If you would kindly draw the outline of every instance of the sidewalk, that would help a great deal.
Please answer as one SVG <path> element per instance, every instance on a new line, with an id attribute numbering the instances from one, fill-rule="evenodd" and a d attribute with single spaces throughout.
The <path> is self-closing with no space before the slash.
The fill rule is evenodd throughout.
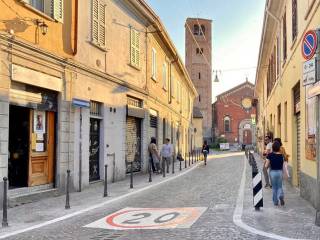
<path id="1" fill-rule="evenodd" d="M 246 188 L 243 214 L 242 219 L 246 224 L 259 230 L 279 235 L 283 237 L 298 239 L 320 239 L 320 227 L 315 226 L 315 216 L 316 210 L 305 200 L 300 197 L 299 190 L 293 187 L 286 181 L 284 181 L 285 202 L 285 206 L 274 207 L 272 200 L 272 189 L 267 189 L 263 188 L 263 193 L 264 207 L 259 211 L 255 211 L 253 205 L 252 190 L 251 167 L 247 162 L 247 171 Z M 255 158 L 260 172 L 262 172 L 263 160 L 255 153 Z"/>
<path id="2" fill-rule="evenodd" d="M 81 192 L 75 192 L 70 194 L 70 203 L 71 209 L 67 210 L 65 208 L 65 195 L 45 199 L 35 202 L 8 209 L 8 219 L 9 227 L 4 228 L 0 226 L 0 240 L 5 235 L 13 232 L 22 230 L 27 228 L 31 228 L 39 224 L 59 218 L 68 218 L 74 215 L 78 215 L 79 211 L 84 212 L 89 211 L 97 207 L 105 205 L 115 200 L 141 191 L 142 189 L 151 187 L 161 183 L 169 181 L 195 168 L 199 164 L 203 164 L 202 160 L 189 166 L 187 160 L 187 169 L 182 161 L 182 171 L 179 170 L 179 161 L 175 161 L 175 174 L 172 174 L 172 165 L 170 165 L 170 172 L 165 178 L 160 174 L 153 174 L 151 184 L 149 181 L 149 174 L 134 174 L 133 179 L 133 189 L 130 189 L 130 175 L 127 175 L 125 180 L 110 184 L 108 182 L 108 197 L 103 197 L 104 186 L 103 182 L 96 183 L 85 189 Z M 2 210 L 0 219 L 2 220 Z"/>

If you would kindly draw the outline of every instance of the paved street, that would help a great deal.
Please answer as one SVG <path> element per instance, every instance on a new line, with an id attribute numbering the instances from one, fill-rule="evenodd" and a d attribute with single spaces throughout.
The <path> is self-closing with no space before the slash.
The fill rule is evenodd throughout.
<path id="1" fill-rule="evenodd" d="M 247 231 L 235 225 L 233 221 L 233 216 L 239 192 L 244 166 L 244 155 L 236 155 L 228 153 L 210 158 L 206 167 L 201 163 L 193 170 L 177 178 L 126 198 L 67 219 L 62 221 L 58 221 L 49 225 L 8 238 L 9 239 L 91 239 L 95 240 L 128 239 L 241 239 L 270 239 Z M 297 203 L 293 198 L 289 200 L 285 209 L 272 209 L 270 193 L 265 193 L 265 201 L 267 208 L 256 214 L 250 205 L 252 202 L 250 184 L 250 169 L 247 163 L 246 168 L 246 180 L 243 216 L 243 222 L 257 229 L 280 235 L 284 237 L 316 239 L 320 239 L 320 229 L 312 226 L 312 208 L 308 207 L 308 203 L 303 201 Z M 190 228 L 156 229 L 118 230 L 119 231 L 104 229 L 83 227 L 127 207 L 136 208 L 179 208 L 198 207 L 207 208 Z M 296 233 L 291 231 L 297 226 L 297 213 L 304 213 L 304 225 L 297 229 Z M 269 226 L 265 226 L 263 218 L 265 214 Z M 302 204 L 295 212 L 292 208 L 297 208 L 296 204 Z M 290 223 L 291 229 L 287 228 L 287 223 Z M 290 239 L 281 237 L 275 239 Z M 293 192 L 290 188 L 285 190 Z"/>

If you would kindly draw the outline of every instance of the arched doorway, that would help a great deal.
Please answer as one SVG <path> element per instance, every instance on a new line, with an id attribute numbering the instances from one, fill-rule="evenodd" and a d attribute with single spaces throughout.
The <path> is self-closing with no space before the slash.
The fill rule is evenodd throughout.
<path id="1" fill-rule="evenodd" d="M 251 145 L 252 143 L 252 134 L 251 129 L 245 129 L 243 132 L 243 144 L 246 145 Z"/>

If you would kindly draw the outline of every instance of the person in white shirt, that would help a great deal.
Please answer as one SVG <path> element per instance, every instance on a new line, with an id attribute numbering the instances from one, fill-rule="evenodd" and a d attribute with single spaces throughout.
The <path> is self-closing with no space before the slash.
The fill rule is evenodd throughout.
<path id="1" fill-rule="evenodd" d="M 170 162 L 172 158 L 173 154 L 173 148 L 171 144 L 170 143 L 170 139 L 168 138 L 166 138 L 166 141 L 164 145 L 162 146 L 160 156 L 161 154 L 162 160 L 163 171 L 165 171 L 165 164 L 167 167 L 167 173 L 169 173 L 169 168 Z"/>
<path id="2" fill-rule="evenodd" d="M 272 187 L 270 183 L 269 173 L 268 172 L 268 168 L 265 167 L 266 163 L 265 165 L 266 158 L 272 151 L 272 140 L 270 136 L 266 136 L 265 139 L 266 147 L 264 153 L 263 152 L 264 160 L 263 170 L 266 186 L 265 184 L 265 188 L 270 188 Z"/>

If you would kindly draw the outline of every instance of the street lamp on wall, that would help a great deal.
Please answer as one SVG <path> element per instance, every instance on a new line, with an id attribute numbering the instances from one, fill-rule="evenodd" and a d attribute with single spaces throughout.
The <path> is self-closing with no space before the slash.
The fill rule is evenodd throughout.
<path id="1" fill-rule="evenodd" d="M 212 71 L 216 73 L 215 74 L 214 82 L 217 83 L 219 82 L 218 73 L 222 74 L 221 73 L 221 70 L 216 70 Z"/>
<path id="2" fill-rule="evenodd" d="M 37 26 L 40 28 L 42 35 L 46 35 L 48 31 L 48 26 L 44 21 L 44 20 L 37 19 Z"/>

